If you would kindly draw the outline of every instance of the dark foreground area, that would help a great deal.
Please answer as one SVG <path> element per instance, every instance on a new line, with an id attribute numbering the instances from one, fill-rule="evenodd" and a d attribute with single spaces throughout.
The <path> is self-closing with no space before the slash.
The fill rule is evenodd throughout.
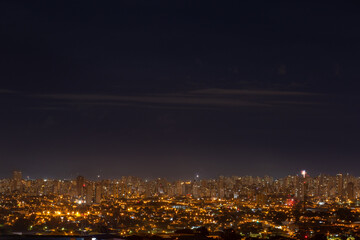
<path id="1" fill-rule="evenodd" d="M 126 237 L 114 234 L 108 234 L 88 235 L 84 236 L 78 235 L 66 235 L 68 236 L 60 235 L 0 235 L 0 240 L 65 240 L 121 240 L 185 240 L 240 240 L 240 239 L 244 240 L 267 239 L 271 240 L 302 239 L 323 240 L 327 239 L 350 240 L 356 240 L 360 239 L 360 237 L 350 237 L 343 235 L 335 238 L 326 236 L 325 234 L 319 234 L 309 237 L 306 235 L 299 235 L 292 238 L 280 236 L 270 236 L 265 238 L 249 237 L 242 236 L 235 233 L 225 233 L 218 235 L 212 235 L 208 236 L 201 234 L 180 234 L 158 235 L 138 235 L 126 236 Z"/>

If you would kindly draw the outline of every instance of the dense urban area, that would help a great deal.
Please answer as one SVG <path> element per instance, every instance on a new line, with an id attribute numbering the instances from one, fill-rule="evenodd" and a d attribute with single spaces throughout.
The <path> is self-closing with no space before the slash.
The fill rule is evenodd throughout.
<path id="1" fill-rule="evenodd" d="M 14 171 L 12 178 L 0 180 L 0 226 L 2 235 L 20 235 L 18 234 L 77 236 L 104 234 L 114 234 L 125 238 L 132 236 L 156 236 L 160 238 L 180 238 L 184 236 L 202 236 L 206 238 L 237 239 L 244 238 L 271 238 L 275 237 L 299 239 L 354 239 L 360 237 L 360 207 L 358 199 L 360 191 L 360 178 L 346 174 L 309 176 L 304 170 L 299 174 L 278 179 L 268 176 L 263 177 L 241 176 L 226 177 L 222 176 L 215 179 L 202 179 L 197 175 L 191 180 L 170 182 L 160 177 L 149 181 L 136 177 L 130 176 L 112 180 L 104 180 L 99 177 L 95 182 L 79 176 L 75 179 L 62 180 L 46 179 L 23 179 L 21 171 Z"/>

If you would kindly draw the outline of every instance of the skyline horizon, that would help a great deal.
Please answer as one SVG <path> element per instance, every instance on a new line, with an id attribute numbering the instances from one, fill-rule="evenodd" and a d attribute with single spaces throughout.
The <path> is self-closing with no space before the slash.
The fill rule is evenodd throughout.
<path id="1" fill-rule="evenodd" d="M 170 181 L 192 181 L 198 178 L 198 180 L 210 180 L 217 179 L 221 177 L 231 178 L 234 177 L 257 177 L 261 178 L 270 177 L 274 179 L 274 180 L 281 179 L 291 176 L 292 177 L 297 176 L 301 176 L 303 171 L 306 171 L 306 176 L 313 178 L 321 176 L 321 175 L 326 176 L 333 177 L 339 174 L 344 175 L 352 176 L 353 177 L 360 178 L 360 175 L 356 175 L 356 174 L 345 171 L 334 173 L 314 172 L 310 172 L 310 174 L 308 170 L 303 169 L 296 172 L 289 173 L 281 176 L 275 176 L 270 174 L 256 175 L 247 174 L 243 175 L 239 175 L 233 174 L 234 175 L 218 174 L 216 176 L 204 177 L 198 173 L 193 174 L 192 177 L 185 177 L 175 178 L 177 177 L 170 178 L 162 176 L 143 177 L 138 175 L 121 175 L 109 177 L 102 175 L 98 175 L 90 176 L 83 174 L 75 173 L 77 174 L 72 174 L 68 177 L 58 177 L 60 178 L 46 176 L 42 177 L 31 177 L 31 175 L 25 174 L 21 170 L 17 169 L 10 172 L 8 177 L 0 177 L 0 180 L 11 179 L 14 172 L 21 172 L 23 180 L 36 180 L 40 179 L 47 180 L 73 180 L 80 176 L 84 177 L 87 180 L 93 181 L 112 180 L 119 180 L 124 177 L 134 177 L 146 181 L 150 181 L 158 179 L 164 179 Z"/>

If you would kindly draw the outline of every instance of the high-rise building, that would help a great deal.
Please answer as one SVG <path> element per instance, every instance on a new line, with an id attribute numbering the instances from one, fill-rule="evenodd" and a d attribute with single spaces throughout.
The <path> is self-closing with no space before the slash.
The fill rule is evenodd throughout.
<path id="1" fill-rule="evenodd" d="M 88 204 L 92 204 L 93 202 L 93 183 L 87 183 L 86 186 L 86 203 Z"/>
<path id="2" fill-rule="evenodd" d="M 102 187 L 101 183 L 97 183 L 95 187 L 95 203 L 98 204 L 101 202 L 102 188 Z"/>
<path id="3" fill-rule="evenodd" d="M 86 185 L 85 184 L 85 178 L 82 176 L 78 176 L 76 179 L 76 184 L 77 196 L 80 197 L 84 197 L 85 193 L 85 189 Z"/>
<path id="4" fill-rule="evenodd" d="M 182 183 L 179 179 L 177 182 L 176 180 L 175 187 L 175 192 L 176 196 L 181 196 L 183 194 L 182 191 Z"/>
<path id="5" fill-rule="evenodd" d="M 349 182 L 347 185 L 346 189 L 347 197 L 348 199 L 353 201 L 354 199 L 355 201 L 354 183 L 353 182 Z"/>
<path id="6" fill-rule="evenodd" d="M 20 181 L 22 180 L 22 172 L 20 171 L 13 171 L 13 180 Z"/>
<path id="7" fill-rule="evenodd" d="M 336 187 L 338 196 L 341 197 L 343 196 L 343 175 L 341 174 L 337 174 L 336 177 Z"/>
<path id="8" fill-rule="evenodd" d="M 22 185 L 22 172 L 20 171 L 13 171 L 12 181 L 11 188 L 12 191 L 21 191 Z"/>

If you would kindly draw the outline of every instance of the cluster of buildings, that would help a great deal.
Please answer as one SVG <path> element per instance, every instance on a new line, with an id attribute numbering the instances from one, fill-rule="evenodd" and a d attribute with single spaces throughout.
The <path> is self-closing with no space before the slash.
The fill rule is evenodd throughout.
<path id="1" fill-rule="evenodd" d="M 75 179 L 65 180 L 48 179 L 24 180 L 20 171 L 14 171 L 12 178 L 0 180 L 0 193 L 5 194 L 12 194 L 16 193 L 23 194 L 30 196 L 61 195 L 68 196 L 76 200 L 80 203 L 93 204 L 99 204 L 101 201 L 110 197 L 121 198 L 144 198 L 164 196 L 169 197 L 190 196 L 194 198 L 233 199 L 245 199 L 261 203 L 265 203 L 269 195 L 276 195 L 290 197 L 302 201 L 309 199 L 323 200 L 354 201 L 360 196 L 360 178 L 347 174 L 338 174 L 334 176 L 320 174 L 322 175 L 311 177 L 304 171 L 298 175 L 288 176 L 278 179 L 268 176 L 261 177 L 245 176 L 240 177 L 236 176 L 228 177 L 221 176 L 215 179 L 201 179 L 197 174 L 194 179 L 187 181 L 178 180 L 171 182 L 163 178 L 158 178 L 150 181 L 131 176 L 125 176 L 118 179 L 107 180 L 103 180 L 98 177 L 96 181 L 87 179 L 83 176 L 79 176 Z"/>
<path id="2" fill-rule="evenodd" d="M 240 177 L 219 177 L 215 179 L 200 179 L 199 175 L 190 181 L 170 181 L 160 178 L 149 181 L 130 176 L 111 180 L 103 180 L 99 177 L 94 181 L 81 176 L 69 180 L 41 179 L 23 179 L 21 171 L 14 171 L 11 178 L 0 180 L 0 227 L 13 232 L 31 232 L 37 234 L 56 234 L 60 235 L 87 234 L 110 232 L 126 236 L 134 234 L 170 234 L 180 229 L 194 229 L 205 226 L 212 234 L 228 229 L 232 229 L 243 235 L 261 237 L 279 235 L 287 237 L 304 236 L 313 236 L 319 233 L 335 237 L 341 234 L 348 236 L 360 236 L 360 205 L 358 200 L 360 191 L 360 178 L 345 174 L 338 174 L 334 176 L 322 175 L 311 177 L 304 171 L 298 175 L 275 179 L 269 176 L 261 177 L 244 176 Z"/>

